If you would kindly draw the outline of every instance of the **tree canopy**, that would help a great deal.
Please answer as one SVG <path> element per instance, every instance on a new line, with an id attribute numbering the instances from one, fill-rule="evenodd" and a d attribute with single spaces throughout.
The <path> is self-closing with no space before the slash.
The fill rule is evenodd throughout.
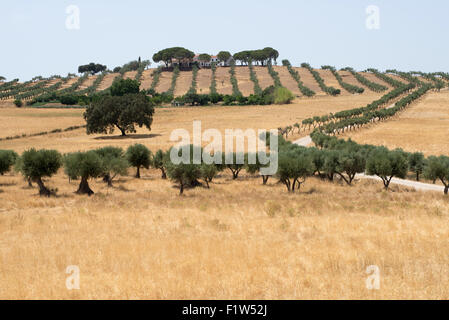
<path id="1" fill-rule="evenodd" d="M 242 65 L 243 64 L 248 64 L 252 61 L 260 63 L 262 65 L 273 62 L 276 63 L 279 56 L 279 52 L 271 47 L 267 47 L 260 50 L 250 50 L 242 51 L 237 53 L 233 56 L 236 61 L 240 61 Z"/>
<path id="2" fill-rule="evenodd" d="M 17 153 L 13 151 L 7 150 L 0 150 L 0 175 L 2 175 L 8 172 L 15 163 L 18 157 Z"/>
<path id="3" fill-rule="evenodd" d="M 105 71 L 107 68 L 107 66 L 105 65 L 98 64 L 92 63 L 90 63 L 86 65 L 82 65 L 78 67 L 78 73 L 84 73 L 88 72 L 94 74 Z"/>
<path id="4" fill-rule="evenodd" d="M 219 61 L 223 62 L 227 62 L 232 56 L 230 52 L 226 51 L 220 51 L 217 56 L 219 60 Z"/>
<path id="5" fill-rule="evenodd" d="M 141 177 L 140 172 L 140 168 L 144 168 L 148 169 L 151 164 L 151 158 L 152 154 L 150 150 L 145 146 L 141 144 L 136 144 L 132 146 L 129 146 L 126 153 L 126 157 L 128 161 L 131 166 L 136 167 L 137 171 L 136 172 L 136 178 L 140 178 Z"/>
<path id="6" fill-rule="evenodd" d="M 166 66 L 169 66 L 173 59 L 181 60 L 185 59 L 192 60 L 195 56 L 194 52 L 182 47 L 174 47 L 170 48 L 164 49 L 158 52 L 153 55 L 153 59 L 156 63 L 160 62 L 164 62 Z"/>
<path id="7" fill-rule="evenodd" d="M 59 152 L 55 150 L 47 150 L 43 149 L 38 151 L 33 148 L 26 151 L 22 154 L 20 164 L 19 171 L 22 172 L 23 176 L 30 179 L 38 184 L 39 188 L 39 192 L 41 196 L 49 196 L 55 192 L 50 190 L 43 184 L 42 177 L 50 177 L 57 173 L 60 168 L 62 164 L 62 158 Z"/>
<path id="8" fill-rule="evenodd" d="M 444 194 L 448 195 L 449 191 L 449 157 L 445 156 L 440 156 L 438 157 L 434 156 L 429 157 L 427 165 L 424 171 L 425 177 L 432 180 L 436 180 L 438 179 L 443 183 L 444 187 Z"/>
<path id="9" fill-rule="evenodd" d="M 381 178 L 384 184 L 385 189 L 389 189 L 388 188 L 393 177 L 404 178 L 408 171 L 408 160 L 406 154 L 402 150 L 398 150 L 390 151 L 383 147 L 379 147 L 372 152 L 369 159 L 367 160 L 366 167 L 367 173 L 371 175 L 376 175 Z"/>
<path id="10" fill-rule="evenodd" d="M 102 160 L 100 156 L 97 152 L 93 151 L 86 152 L 78 152 L 72 153 L 65 155 L 64 160 L 64 169 L 66 174 L 72 179 L 82 178 L 77 191 L 78 194 L 85 194 L 90 195 L 94 194 L 89 185 L 88 180 L 91 178 L 95 178 L 99 177 L 104 173 Z"/>
<path id="11" fill-rule="evenodd" d="M 151 131 L 151 125 L 153 120 L 154 108 L 148 97 L 144 93 L 131 94 L 120 96 L 104 96 L 93 102 L 87 108 L 84 114 L 84 118 L 86 121 L 87 134 L 98 133 L 113 133 L 115 127 L 119 129 L 124 137 L 128 133 L 136 133 L 136 126 L 142 127 L 144 126 Z"/>
<path id="12" fill-rule="evenodd" d="M 120 80 L 115 80 L 110 88 L 111 95 L 114 96 L 122 96 L 126 94 L 134 94 L 139 93 L 140 89 L 140 82 L 136 80 L 128 79 L 118 79 Z"/>
<path id="13" fill-rule="evenodd" d="M 198 58 L 200 61 L 205 62 L 210 62 L 211 60 L 211 55 L 206 53 L 202 53 L 204 54 L 200 54 Z"/>

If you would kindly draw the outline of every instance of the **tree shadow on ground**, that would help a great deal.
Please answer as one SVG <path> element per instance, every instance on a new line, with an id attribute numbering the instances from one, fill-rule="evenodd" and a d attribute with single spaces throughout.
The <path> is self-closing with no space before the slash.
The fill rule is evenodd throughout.
<path id="1" fill-rule="evenodd" d="M 93 138 L 96 140 L 129 140 L 150 139 L 152 138 L 161 136 L 161 134 L 133 134 L 135 135 L 117 136 L 104 136 Z"/>
<path id="2" fill-rule="evenodd" d="M 0 183 L 0 187 L 6 187 L 18 185 L 17 184 L 16 182 L 6 182 L 4 183 Z"/>

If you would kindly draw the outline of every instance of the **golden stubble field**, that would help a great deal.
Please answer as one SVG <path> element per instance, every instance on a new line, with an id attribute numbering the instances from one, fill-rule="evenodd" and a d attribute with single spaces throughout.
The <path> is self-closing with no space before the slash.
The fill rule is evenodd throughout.
<path id="1" fill-rule="evenodd" d="M 113 136 L 95 135 L 87 136 L 84 128 L 72 132 L 51 134 L 41 137 L 31 137 L 15 140 L 0 142 L 0 149 L 13 149 L 20 152 L 32 146 L 39 148 L 50 148 L 65 152 L 91 149 L 103 146 L 114 145 L 125 147 L 135 143 L 142 143 L 148 146 L 151 150 L 161 149 L 167 149 L 174 143 L 170 141 L 170 135 L 173 130 L 181 128 L 193 132 L 193 121 L 201 119 L 202 129 L 215 128 L 224 133 L 224 129 L 274 129 L 289 124 L 293 124 L 314 115 L 320 115 L 365 105 L 381 96 L 380 94 L 368 93 L 363 95 L 334 97 L 327 96 L 305 99 L 298 99 L 291 105 L 254 106 L 242 107 L 238 106 L 224 107 L 220 106 L 185 108 L 156 108 L 151 132 L 145 129 L 139 129 L 138 134 L 125 139 L 121 138 L 117 130 Z M 85 123 L 82 116 L 84 109 L 32 109 L 2 108 L 0 112 L 0 124 L 3 129 L 0 137 L 35 133 L 77 125 L 81 125 Z"/>
<path id="2" fill-rule="evenodd" d="M 181 198 L 174 183 L 160 179 L 160 172 L 146 169 L 141 180 L 133 179 L 134 172 L 131 168 L 127 176 L 119 178 L 110 189 L 99 179 L 90 183 L 96 195 L 89 197 L 75 195 L 77 181 L 69 182 L 62 172 L 46 181 L 49 187 L 58 188 L 58 196 L 54 198 L 40 198 L 36 188 L 29 188 L 20 176 L 9 174 L 0 177 L 0 298 L 93 299 L 388 299 L 449 298 L 449 226 L 449 198 L 438 193 L 420 192 L 395 186 L 388 192 L 383 191 L 380 182 L 358 181 L 351 188 L 338 181 L 332 183 L 313 178 L 308 180 L 298 194 L 288 194 L 285 187 L 272 178 L 265 187 L 259 178 L 243 173 L 235 182 L 227 171 L 222 174 L 207 188 L 188 189 Z M 125 139 L 115 137 L 87 136 L 82 130 L 39 137 L 0 142 L 0 149 L 13 149 L 19 152 L 33 146 L 37 148 L 55 148 L 63 152 L 91 149 L 108 145 L 126 146 L 135 143 L 143 143 L 152 149 L 170 147 L 169 134 L 175 128 L 191 129 L 193 120 L 203 120 L 203 128 L 275 128 L 296 122 L 307 117 L 364 105 L 380 95 L 361 96 L 327 97 L 300 100 L 289 106 L 157 109 L 151 136 L 143 130 L 136 136 Z M 31 112 L 27 117 L 19 113 L 15 120 L 1 114 L 14 114 L 14 109 L 3 109 L 0 113 L 0 125 L 8 130 L 31 133 L 29 125 L 39 123 L 43 128 L 62 127 L 62 118 L 71 118 L 69 125 L 80 124 L 81 110 L 41 110 L 52 116 L 33 117 L 35 110 L 25 109 L 19 112 Z M 80 290 L 66 290 L 66 267 L 74 265 L 80 268 Z M 380 272 L 380 290 L 366 289 L 367 266 L 378 265 Z"/>
<path id="3" fill-rule="evenodd" d="M 0 243 L 0 297 L 7 299 L 23 298 L 68 299 L 110 299 L 342 299 L 429 298 L 448 299 L 449 229 L 447 225 L 449 202 L 442 194 L 418 192 L 395 187 L 389 192 L 383 192 L 380 183 L 362 180 L 352 187 L 309 179 L 299 194 L 288 194 L 285 188 L 272 179 L 267 186 L 262 186 L 261 179 L 244 174 L 235 182 L 227 172 L 217 179 L 209 190 L 202 188 L 187 191 L 181 198 L 171 182 L 162 180 L 158 171 L 148 171 L 139 182 L 131 177 L 121 178 L 109 189 L 98 180 L 90 185 L 97 193 L 90 198 L 73 194 L 78 185 L 60 174 L 46 182 L 59 190 L 57 198 L 39 198 L 36 189 L 28 189 L 21 177 L 1 176 Z M 381 290 L 367 290 L 366 285 L 366 268 L 372 265 L 380 267 Z M 80 290 L 66 290 L 66 268 L 73 265 L 80 268 Z"/>
<path id="4" fill-rule="evenodd" d="M 384 122 L 372 126 L 368 129 L 364 129 L 359 131 L 346 133 L 343 137 L 350 137 L 358 143 L 365 143 L 377 145 L 385 145 L 392 148 L 402 148 L 408 152 L 422 151 L 426 156 L 443 154 L 449 156 L 449 91 L 445 90 L 438 93 L 434 92 L 423 97 L 419 102 L 408 107 L 407 110 L 395 117 Z"/>

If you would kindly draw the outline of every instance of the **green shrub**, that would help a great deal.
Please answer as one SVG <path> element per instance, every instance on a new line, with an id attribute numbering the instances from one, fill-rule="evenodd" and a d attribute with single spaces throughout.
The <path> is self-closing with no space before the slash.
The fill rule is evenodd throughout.
<path id="1" fill-rule="evenodd" d="M 274 92 L 274 103 L 277 104 L 287 104 L 291 103 L 294 99 L 295 97 L 291 91 L 284 87 L 277 87 Z"/>
<path id="2" fill-rule="evenodd" d="M 17 98 L 14 102 L 15 106 L 19 108 L 23 106 L 23 104 L 22 100 L 18 99 Z"/>

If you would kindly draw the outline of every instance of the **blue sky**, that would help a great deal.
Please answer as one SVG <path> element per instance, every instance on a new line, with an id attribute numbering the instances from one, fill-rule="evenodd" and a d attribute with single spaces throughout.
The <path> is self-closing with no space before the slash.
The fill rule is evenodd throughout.
<path id="1" fill-rule="evenodd" d="M 111 69 L 139 57 L 149 60 L 156 51 L 171 46 L 184 46 L 196 52 L 216 53 L 222 49 L 233 52 L 270 46 L 280 50 L 280 59 L 287 58 L 296 66 L 305 61 L 316 67 L 327 64 L 339 67 L 351 66 L 357 69 L 372 67 L 382 69 L 395 68 L 400 70 L 449 71 L 449 42 L 447 41 L 449 2 L 444 0 L 422 1 L 386 0 L 319 0 L 313 1 L 293 0 L 187 1 L 145 1 L 133 0 L 121 1 L 107 0 L 36 1 L 17 0 L 0 2 L 0 25 L 2 44 L 0 50 L 0 74 L 8 79 L 17 78 L 27 80 L 37 75 L 66 74 L 77 70 L 78 65 L 93 62 L 105 64 Z M 66 29 L 66 7 L 74 4 L 80 8 L 80 30 L 70 30 Z M 379 30 L 369 30 L 366 26 L 366 9 L 370 4 L 379 7 Z"/>

